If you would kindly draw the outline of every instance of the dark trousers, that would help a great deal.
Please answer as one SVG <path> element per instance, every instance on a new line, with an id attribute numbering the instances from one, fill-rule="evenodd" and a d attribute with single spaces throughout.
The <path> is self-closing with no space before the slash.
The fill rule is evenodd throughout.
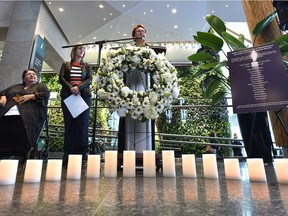
<path id="1" fill-rule="evenodd" d="M 64 154 L 63 158 L 64 162 L 68 160 L 68 155 L 71 154 L 82 154 L 84 160 L 87 156 L 88 144 L 88 136 L 89 116 L 92 99 L 91 101 L 91 97 L 83 97 L 84 101 L 86 102 L 89 107 L 89 108 L 82 113 L 77 117 L 73 118 L 70 112 L 63 101 L 63 99 L 61 100 L 61 104 L 64 117 L 64 127 L 65 131 L 64 138 Z"/>

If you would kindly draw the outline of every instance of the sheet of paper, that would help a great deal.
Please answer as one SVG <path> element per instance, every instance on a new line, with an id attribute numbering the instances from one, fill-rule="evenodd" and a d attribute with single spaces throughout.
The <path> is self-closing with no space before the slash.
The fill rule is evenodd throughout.
<path id="1" fill-rule="evenodd" d="M 79 95 L 76 96 L 72 94 L 72 95 L 65 99 L 64 102 L 70 112 L 74 119 L 75 118 L 78 116 L 87 109 L 89 108 L 88 106 L 81 96 Z"/>

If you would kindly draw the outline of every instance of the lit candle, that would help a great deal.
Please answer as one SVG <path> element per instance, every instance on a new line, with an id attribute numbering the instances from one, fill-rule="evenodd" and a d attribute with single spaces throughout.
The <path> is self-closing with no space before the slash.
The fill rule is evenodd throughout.
<path id="1" fill-rule="evenodd" d="M 203 154 L 202 157 L 203 161 L 203 165 L 204 177 L 207 178 L 213 178 L 218 179 L 218 172 L 216 156 L 215 154 Z"/>
<path id="2" fill-rule="evenodd" d="M 47 162 L 46 177 L 46 181 L 57 181 L 61 180 L 62 172 L 62 160 L 60 159 L 49 159 Z"/>
<path id="3" fill-rule="evenodd" d="M 246 161 L 248 166 L 249 180 L 252 181 L 266 181 L 266 175 L 264 167 L 263 159 L 261 158 L 247 158 Z"/>
<path id="4" fill-rule="evenodd" d="M 277 158 L 279 159 L 274 159 L 274 166 L 276 173 L 278 183 L 287 184 L 288 184 L 288 174 L 287 170 L 288 164 L 288 159 L 286 158 Z"/>
<path id="5" fill-rule="evenodd" d="M 226 179 L 231 179 L 240 180 L 241 178 L 240 171 L 239 160 L 235 158 L 227 159 L 226 157 L 224 160 L 224 165 L 225 175 Z"/>
<path id="6" fill-rule="evenodd" d="M 28 159 L 26 162 L 24 177 L 24 182 L 27 183 L 39 183 L 41 179 L 41 175 L 42 171 L 43 160 L 37 159 Z"/>
<path id="7" fill-rule="evenodd" d="M 117 177 L 117 151 L 113 151 L 114 150 L 110 151 L 105 151 L 105 156 L 104 173 L 104 177 Z"/>
<path id="8" fill-rule="evenodd" d="M 176 177 L 175 159 L 174 152 L 173 150 L 163 150 L 162 153 L 163 172 L 163 176 L 166 177 Z"/>
<path id="9" fill-rule="evenodd" d="M 182 157 L 182 165 L 183 177 L 194 178 L 198 177 L 197 176 L 196 169 L 195 159 L 195 155 L 193 154 L 183 154 Z"/>
<path id="10" fill-rule="evenodd" d="M 87 164 L 87 178 L 99 178 L 100 176 L 100 162 L 101 160 L 100 155 L 88 155 Z"/>
<path id="11" fill-rule="evenodd" d="M 127 150 L 123 152 L 123 157 L 124 155 L 123 162 L 123 176 L 126 177 L 135 177 L 136 167 L 136 158 L 135 151 L 133 150 Z"/>
<path id="12" fill-rule="evenodd" d="M 82 164 L 82 155 L 69 155 L 68 158 L 67 176 L 67 179 L 78 180 L 80 180 L 81 176 Z"/>
<path id="13" fill-rule="evenodd" d="M 156 175 L 156 170 L 155 155 L 155 151 L 153 150 L 143 150 L 143 176 L 146 177 L 155 177 Z"/>
<path id="14" fill-rule="evenodd" d="M 18 160 L 1 160 L 0 163 L 0 185 L 10 185 L 15 184 L 17 172 L 18 166 Z"/>

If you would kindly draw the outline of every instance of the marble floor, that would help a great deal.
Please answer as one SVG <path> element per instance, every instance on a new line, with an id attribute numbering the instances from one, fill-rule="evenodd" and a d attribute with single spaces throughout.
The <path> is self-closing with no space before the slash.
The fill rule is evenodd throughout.
<path id="1" fill-rule="evenodd" d="M 243 215 L 248 216 L 261 215 L 278 216 L 288 215 L 288 185 L 282 184 L 278 184 L 274 169 L 273 164 L 265 165 L 265 170 L 267 178 L 267 182 L 249 182 L 247 165 L 246 161 L 240 162 L 241 180 L 225 180 L 224 165 L 223 161 L 217 161 L 219 179 L 210 179 L 204 178 L 202 160 L 197 158 L 196 162 L 197 174 L 197 178 L 184 178 L 182 174 L 182 167 L 181 163 L 176 163 L 176 177 L 172 178 L 164 177 L 160 170 L 155 178 L 143 178 L 143 170 L 137 169 L 135 178 L 126 178 L 122 176 L 123 170 L 118 172 L 117 178 L 105 178 L 103 168 L 99 179 L 90 179 L 86 178 L 86 171 L 82 170 L 81 180 L 66 180 L 67 169 L 62 169 L 62 181 L 54 182 L 49 182 L 45 181 L 45 167 L 43 167 L 42 178 L 41 183 L 23 183 L 24 170 L 23 166 L 18 168 L 16 184 L 11 186 L 0 186 L 0 216 L 12 215 L 10 216 L 25 215 L 58 215 L 110 215 L 108 216 L 155 215 L 214 215 Z"/>

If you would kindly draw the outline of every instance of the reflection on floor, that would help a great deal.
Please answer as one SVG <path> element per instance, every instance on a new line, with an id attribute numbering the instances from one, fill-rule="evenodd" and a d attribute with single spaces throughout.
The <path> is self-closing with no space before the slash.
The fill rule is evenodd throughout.
<path id="1" fill-rule="evenodd" d="M 41 183 L 31 184 L 23 182 L 24 171 L 22 167 L 18 169 L 16 185 L 10 186 L 0 186 L 0 215 L 43 215 L 47 216 L 52 215 L 115 215 L 119 216 L 134 215 L 234 215 L 268 215 L 279 216 L 288 215 L 288 185 L 281 184 L 277 184 L 274 168 L 272 164 L 264 166 L 267 177 L 267 182 L 250 182 L 249 180 L 246 161 L 240 162 L 241 170 L 241 181 L 237 180 L 226 180 L 225 177 L 223 161 L 218 161 L 218 165 L 219 179 L 207 179 L 203 177 L 203 168 L 201 159 L 197 159 L 197 178 L 193 179 L 183 177 L 181 164 L 176 164 L 176 178 L 168 178 L 163 177 L 162 173 L 158 172 L 156 178 L 143 178 L 143 170 L 137 168 L 136 178 L 124 178 L 121 171 L 119 171 L 117 178 L 105 178 L 102 173 L 100 179 L 87 179 L 83 169 L 81 180 L 67 180 L 66 177 L 67 170 L 63 169 L 61 182 L 46 182 L 44 178 L 46 173 L 42 172 L 42 179 Z"/>

